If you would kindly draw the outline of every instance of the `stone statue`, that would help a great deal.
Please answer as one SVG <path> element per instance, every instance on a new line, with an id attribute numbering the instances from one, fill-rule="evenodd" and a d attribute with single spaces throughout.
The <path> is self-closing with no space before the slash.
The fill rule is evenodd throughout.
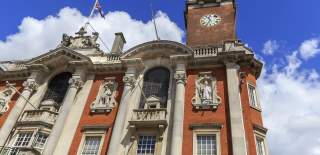
<path id="1" fill-rule="evenodd" d="M 61 45 L 66 46 L 64 47 L 68 47 L 71 43 L 71 39 L 72 37 L 67 35 L 67 34 L 64 33 L 62 38 Z"/>
<path id="2" fill-rule="evenodd" d="M 211 72 L 202 72 L 196 80 L 196 88 L 195 95 L 192 99 L 192 105 L 193 105 L 195 109 L 205 109 L 209 108 L 212 109 L 216 109 L 219 104 L 220 104 L 221 100 L 221 98 L 217 95 L 216 84 L 216 80 L 213 76 L 212 78 Z"/>
<path id="3" fill-rule="evenodd" d="M 116 103 L 115 96 L 116 98 L 116 94 L 117 84 L 114 77 L 110 77 L 112 78 L 105 78 L 105 82 L 100 86 L 99 92 L 97 96 L 95 101 L 91 104 L 91 112 L 94 113 L 98 113 L 111 112 L 111 110 L 115 107 Z"/>
<path id="4" fill-rule="evenodd" d="M 201 90 L 202 93 L 201 98 L 204 100 L 208 100 L 212 99 L 212 88 L 209 84 L 207 80 L 205 81 L 204 82 L 204 83 L 202 87 L 202 92 Z"/>
<path id="5" fill-rule="evenodd" d="M 78 49 L 98 48 L 99 48 L 99 44 L 97 44 L 97 40 L 99 37 L 99 33 L 97 32 L 93 32 L 91 36 L 90 35 L 86 35 L 87 33 L 87 32 L 84 27 L 81 27 L 79 31 L 77 32 L 75 37 L 69 36 L 67 34 L 63 34 L 62 39 L 60 46 L 69 47 L 69 48 Z"/>
<path id="6" fill-rule="evenodd" d="M 2 92 L 0 94 L 0 114 L 4 113 L 4 112 L 8 111 L 9 107 L 9 105 L 8 105 L 11 99 L 14 94 L 14 91 L 12 89 L 8 88 L 6 89 Z"/>

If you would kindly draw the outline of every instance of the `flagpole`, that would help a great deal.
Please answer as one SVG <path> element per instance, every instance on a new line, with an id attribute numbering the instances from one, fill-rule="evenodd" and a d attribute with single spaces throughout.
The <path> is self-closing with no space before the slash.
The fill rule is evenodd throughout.
<path id="1" fill-rule="evenodd" d="M 92 9 L 90 14 L 89 17 L 90 19 L 92 17 L 96 6 L 98 2 L 98 0 L 95 0 L 95 2 Z"/>
<path id="2" fill-rule="evenodd" d="M 158 40 L 160 40 L 158 33 L 158 32 L 155 19 L 153 10 L 152 3 L 150 3 L 150 6 L 152 17 L 153 22 L 156 36 L 157 41 Z"/>

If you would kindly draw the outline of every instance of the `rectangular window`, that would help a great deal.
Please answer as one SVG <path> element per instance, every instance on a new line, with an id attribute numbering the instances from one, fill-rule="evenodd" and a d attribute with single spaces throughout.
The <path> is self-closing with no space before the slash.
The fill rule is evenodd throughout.
<path id="1" fill-rule="evenodd" d="M 101 136 L 89 136 L 85 137 L 85 139 L 83 149 L 81 155 L 96 155 L 98 154 L 101 140 Z"/>
<path id="2" fill-rule="evenodd" d="M 137 155 L 154 155 L 155 149 L 156 140 L 156 136 L 149 136 L 143 135 L 145 136 L 139 136 L 137 152 Z"/>
<path id="3" fill-rule="evenodd" d="M 19 133 L 19 134 L 14 145 L 16 147 L 24 147 L 28 146 L 29 143 L 33 134 L 32 132 L 23 132 Z"/>
<path id="4" fill-rule="evenodd" d="M 217 150 L 216 135 L 197 135 L 197 155 L 217 155 Z"/>
<path id="5" fill-rule="evenodd" d="M 48 134 L 47 134 L 40 132 L 38 133 L 37 133 L 33 146 L 35 148 L 43 149 L 45 144 L 48 137 Z"/>
<path id="6" fill-rule="evenodd" d="M 257 155 L 266 155 L 265 147 L 264 142 L 265 141 L 261 138 L 256 138 L 256 143 L 257 151 Z"/>
<path id="7" fill-rule="evenodd" d="M 249 95 L 249 101 L 250 105 L 254 107 L 258 107 L 258 103 L 257 98 L 256 88 L 253 86 L 249 84 L 248 83 Z"/>

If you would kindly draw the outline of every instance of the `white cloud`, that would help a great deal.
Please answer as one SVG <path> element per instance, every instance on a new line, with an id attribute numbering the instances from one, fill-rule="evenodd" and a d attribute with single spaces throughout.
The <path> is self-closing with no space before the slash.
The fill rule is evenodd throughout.
<path id="1" fill-rule="evenodd" d="M 279 49 L 280 46 L 279 45 L 277 41 L 273 40 L 268 40 L 266 43 L 265 41 L 262 52 L 263 53 L 266 55 L 273 55 L 274 52 Z"/>
<path id="2" fill-rule="evenodd" d="M 0 40 L 0 60 L 2 61 L 6 60 L 27 59 L 37 56 L 40 54 L 48 52 L 48 50 L 53 49 L 61 42 L 62 33 L 66 33 L 72 36 L 88 19 L 77 10 L 67 7 L 60 10 L 60 12 L 55 16 L 49 16 L 44 19 L 37 19 L 30 17 L 25 17 L 19 27 L 19 32 L 16 33 L 9 36 L 3 41 Z M 127 49 L 141 43 L 148 41 L 155 40 L 155 34 L 153 24 L 151 20 L 147 22 L 143 22 L 132 18 L 128 13 L 120 11 L 115 11 L 107 14 L 104 19 L 97 15 L 89 22 L 92 24 L 96 31 L 98 31 L 106 44 L 111 49 L 114 37 L 114 33 L 119 32 L 123 32 L 127 42 L 125 48 Z M 159 32 L 160 39 L 172 40 L 182 42 L 182 37 L 184 36 L 184 32 L 173 22 L 169 18 L 165 13 L 159 11 L 156 16 Z M 108 51 L 102 45 L 101 47 L 106 51 Z"/>
<path id="3" fill-rule="evenodd" d="M 307 40 L 302 43 L 300 47 L 300 54 L 302 58 L 306 60 L 313 57 L 317 54 L 320 53 L 320 40 L 319 38 L 315 38 L 313 39 Z"/>
<path id="4" fill-rule="evenodd" d="M 292 155 L 320 155 L 320 143 L 319 139 L 320 135 L 318 131 L 320 128 L 320 103 L 319 99 L 320 89 L 320 83 L 319 74 L 315 69 L 302 68 L 303 61 L 299 59 L 298 51 L 294 51 L 291 55 L 286 56 L 286 65 L 271 65 L 267 64 L 259 81 L 261 94 L 261 98 L 263 105 L 265 126 L 269 128 L 268 137 L 270 154 L 281 155 L 289 154 Z"/>

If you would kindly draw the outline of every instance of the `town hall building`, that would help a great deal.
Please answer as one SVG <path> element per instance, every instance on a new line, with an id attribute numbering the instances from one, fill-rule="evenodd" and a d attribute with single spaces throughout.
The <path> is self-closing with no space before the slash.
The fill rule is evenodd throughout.
<path id="1" fill-rule="evenodd" d="M 89 33 L 84 26 L 74 35 L 63 34 L 61 42 L 57 47 L 43 54 L 28 60 L 0 62 L 0 155 L 268 155 L 266 136 L 267 130 L 262 121 L 262 111 L 257 89 L 257 81 L 264 65 L 254 57 L 254 52 L 238 39 L 236 33 L 236 5 L 235 0 L 186 0 L 185 21 L 187 36 L 186 45 L 168 40 L 157 40 L 148 42 L 132 47 L 127 50 L 123 48 L 126 43 L 125 34 L 116 33 L 111 52 L 106 53 L 101 50 L 97 40 L 99 36 L 98 32 Z"/>

